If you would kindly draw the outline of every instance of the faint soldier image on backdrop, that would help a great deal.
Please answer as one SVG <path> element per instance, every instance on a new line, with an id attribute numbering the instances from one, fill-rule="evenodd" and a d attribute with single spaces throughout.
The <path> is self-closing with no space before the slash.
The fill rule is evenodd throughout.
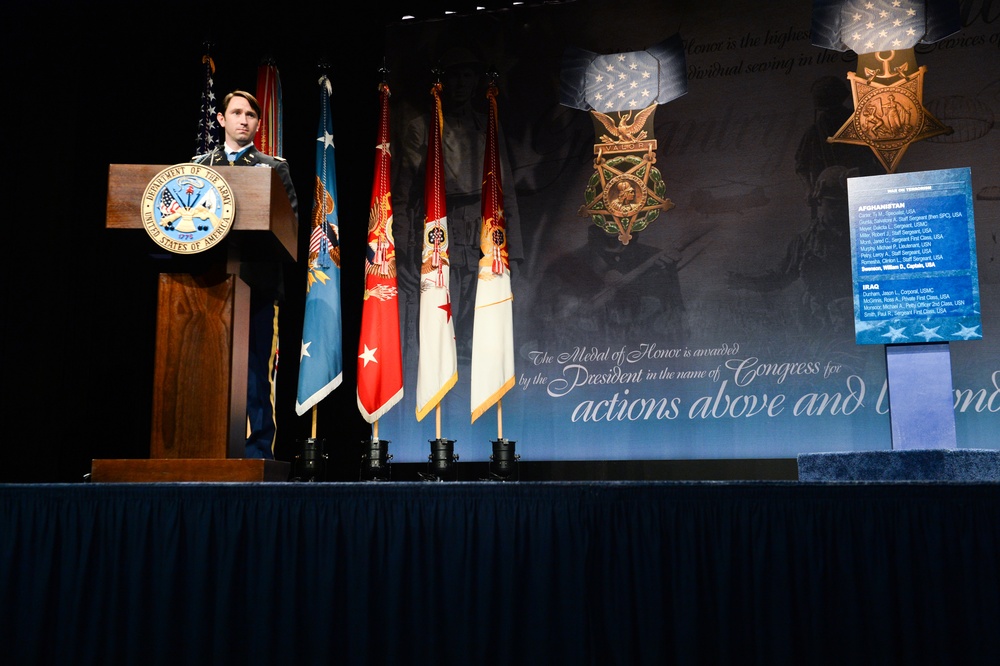
<path id="1" fill-rule="evenodd" d="M 795 156 L 795 170 L 802 182 L 811 211 L 811 218 L 815 221 L 818 210 L 814 195 L 820 174 L 829 167 L 840 166 L 856 169 L 858 175 L 865 176 L 876 175 L 884 172 L 874 154 L 868 146 L 828 142 L 827 138 L 834 136 L 855 111 L 848 105 L 852 95 L 845 77 L 824 76 L 817 79 L 811 87 L 811 91 L 814 107 L 812 124 L 807 128 L 800 139 Z"/>
<path id="2" fill-rule="evenodd" d="M 728 284 L 734 288 L 745 288 L 763 292 L 784 289 L 799 279 L 803 287 L 803 307 L 800 320 L 806 330 L 820 325 L 839 332 L 853 325 L 853 301 L 847 179 L 859 175 L 857 170 L 834 165 L 823 170 L 816 179 L 810 198 L 810 207 L 816 212 L 808 228 L 791 240 L 784 256 L 778 265 L 760 274 L 748 275 L 731 272 L 728 276 Z"/>
<path id="3" fill-rule="evenodd" d="M 459 359 L 470 359 L 478 264 L 480 257 L 481 197 L 486 128 L 487 124 L 486 71 L 484 64 L 469 49 L 453 48 L 446 52 L 438 64 L 440 68 L 443 124 L 442 135 L 450 264 L 450 294 Z M 428 79 L 426 98 L 411 100 L 418 108 L 428 109 L 406 125 L 401 143 L 400 187 L 394 190 L 394 210 L 406 217 L 406 231 L 397 235 L 397 240 L 405 243 L 405 255 L 399 265 L 400 287 L 405 303 L 405 335 L 415 334 L 419 307 L 419 273 L 425 212 L 424 180 L 429 122 L 428 115 L 432 106 L 430 91 L 432 81 Z M 514 182 L 503 133 L 503 104 L 502 95 L 499 101 L 499 144 L 508 248 L 511 266 L 512 288 L 516 283 L 518 272 L 517 267 L 523 259 L 523 245 Z"/>
<path id="4" fill-rule="evenodd" d="M 757 274 L 730 272 L 726 280 L 731 287 L 766 292 L 781 290 L 800 280 L 804 308 L 798 311 L 800 324 L 806 331 L 822 325 L 838 332 L 853 325 L 853 303 L 847 182 L 848 177 L 876 175 L 883 172 L 877 159 L 868 146 L 827 142 L 855 112 L 848 104 L 852 94 L 845 78 L 829 75 L 818 78 L 812 85 L 813 121 L 802 134 L 795 155 L 795 171 L 804 187 L 810 218 L 809 226 L 790 241 L 783 258 L 776 266 Z"/>
<path id="5" fill-rule="evenodd" d="M 547 341 L 571 345 L 609 344 L 619 340 L 639 340 L 667 347 L 683 346 L 688 339 L 689 331 L 678 274 L 679 253 L 642 243 L 640 233 L 634 234 L 628 245 L 623 245 L 615 234 L 609 234 L 595 224 L 590 224 L 584 244 L 553 260 L 535 288 L 540 291 L 536 305 L 540 320 L 545 322 L 545 336 Z"/>

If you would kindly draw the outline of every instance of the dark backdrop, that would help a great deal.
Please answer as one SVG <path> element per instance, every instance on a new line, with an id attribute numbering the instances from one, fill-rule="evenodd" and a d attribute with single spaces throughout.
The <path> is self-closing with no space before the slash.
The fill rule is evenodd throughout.
<path id="1" fill-rule="evenodd" d="M 171 164 L 187 160 L 193 154 L 201 86 L 201 58 L 208 41 L 217 66 L 215 90 L 221 94 L 235 87 L 255 89 L 257 67 L 264 57 L 273 57 L 280 71 L 284 97 L 285 149 L 300 198 L 300 230 L 309 227 L 320 64 L 328 61 L 335 92 L 334 120 L 341 225 L 360 229 L 366 225 L 371 188 L 379 70 L 385 50 L 385 27 L 402 17 L 402 3 L 374 3 L 319 10 L 311 3 L 252 3 L 231 7 L 115 4 L 46 0 L 6 10 L 0 42 L 7 76 L 5 117 L 11 160 L 3 189 L 7 238 L 4 273 L 11 297 L 2 323 L 3 347 L 12 361 L 2 409 L 10 428 L 3 445 L 0 481 L 81 481 L 95 458 L 143 457 L 148 454 L 157 267 L 145 254 L 148 246 L 142 234 L 104 229 L 108 165 L 115 163 Z M 343 269 L 345 374 L 343 385 L 318 407 L 323 431 L 337 433 L 329 448 L 333 478 L 357 478 L 359 443 L 370 434 L 356 407 L 354 355 L 361 301 L 362 234 L 346 235 Z M 310 418 L 293 415 L 304 284 L 300 266 L 289 279 L 289 298 L 283 309 L 277 457 L 290 461 L 309 430 Z M 786 477 L 789 461 L 781 461 L 783 473 L 756 470 L 744 460 L 739 471 L 654 472 L 670 478 Z M 418 2 L 417 21 L 443 21 L 443 2 Z M 617 465 L 632 478 L 652 478 L 651 467 L 630 461 Z M 463 14 L 473 10 L 474 3 L 452 2 L 447 7 Z M 542 462 L 538 466 L 548 479 L 564 473 Z"/>

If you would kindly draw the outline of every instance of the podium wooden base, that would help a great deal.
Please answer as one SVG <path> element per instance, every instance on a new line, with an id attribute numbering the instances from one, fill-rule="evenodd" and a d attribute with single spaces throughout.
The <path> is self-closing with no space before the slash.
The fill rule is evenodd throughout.
<path id="1" fill-rule="evenodd" d="M 196 458 L 182 459 L 160 458 L 156 459 L 93 459 L 92 464 L 90 482 L 137 482 L 141 483 L 164 482 L 283 482 L 288 480 L 291 464 L 283 461 L 256 459 L 230 459 Z"/>

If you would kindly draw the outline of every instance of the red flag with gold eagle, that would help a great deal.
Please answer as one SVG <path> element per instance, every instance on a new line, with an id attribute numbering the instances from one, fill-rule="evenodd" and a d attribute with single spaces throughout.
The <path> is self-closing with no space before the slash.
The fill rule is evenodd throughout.
<path id="1" fill-rule="evenodd" d="M 403 382 L 397 282 L 390 185 L 391 169 L 389 108 L 390 89 L 384 82 L 379 85 L 380 111 L 374 179 L 372 191 L 368 227 L 368 244 L 365 265 L 365 284 L 359 345 L 357 386 L 358 406 L 366 421 L 373 424 L 403 398 Z"/>
<path id="2" fill-rule="evenodd" d="M 471 418 L 473 422 L 501 399 L 515 384 L 511 282 L 498 145 L 497 88 L 492 82 L 487 93 L 489 108 L 483 170 L 482 199 L 481 253 L 476 290 L 471 373 Z"/>

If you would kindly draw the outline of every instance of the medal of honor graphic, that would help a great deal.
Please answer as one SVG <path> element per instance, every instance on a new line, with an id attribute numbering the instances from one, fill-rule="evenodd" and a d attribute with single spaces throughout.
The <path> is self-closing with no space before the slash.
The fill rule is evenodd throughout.
<path id="1" fill-rule="evenodd" d="M 662 212 L 675 206 L 665 195 L 666 186 L 659 171 L 654 167 L 656 140 L 644 140 L 651 133 L 654 105 L 640 111 L 632 125 L 630 121 L 631 112 L 620 112 L 617 119 L 592 109 L 591 115 L 605 128 L 613 133 L 600 135 L 601 143 L 595 144 L 594 172 L 585 191 L 586 204 L 579 208 L 580 216 L 591 216 L 592 220 L 609 234 L 617 233 L 619 240 L 627 246 L 634 232 L 642 231 Z M 642 127 L 648 123 L 650 130 L 629 130 L 624 127 Z M 639 136 L 632 139 L 633 132 Z"/>
<path id="2" fill-rule="evenodd" d="M 894 172 L 907 148 L 914 142 L 944 134 L 951 134 L 953 130 L 939 121 L 923 106 L 923 82 L 926 68 L 917 66 L 914 49 L 915 44 L 931 44 L 959 30 L 958 4 L 943 0 L 814 0 L 811 32 L 814 45 L 839 51 L 853 50 L 859 56 L 856 71 L 847 73 L 854 102 L 854 113 L 833 136 L 827 137 L 827 142 L 868 145 L 889 174 Z"/>
<path id="3" fill-rule="evenodd" d="M 193 254 L 203 252 L 216 245 L 224 239 L 232 227 L 235 214 L 235 202 L 231 188 L 218 172 L 203 165 L 184 163 L 165 168 L 149 182 L 142 197 L 141 214 L 143 225 L 148 234 L 160 247 L 177 254 Z"/>
<path id="4" fill-rule="evenodd" d="M 641 231 L 674 205 L 666 195 L 666 187 L 661 173 L 656 167 L 654 116 L 656 107 L 686 93 L 685 59 L 681 39 L 676 35 L 645 51 L 601 55 L 574 48 L 568 49 L 563 58 L 560 99 L 563 105 L 588 111 L 593 119 L 595 131 L 593 173 L 584 192 L 585 203 L 578 212 L 626 246 L 634 233 Z"/>
<path id="5" fill-rule="evenodd" d="M 930 114 L 923 105 L 923 77 L 926 67 L 913 68 L 912 49 L 903 52 L 889 51 L 859 56 L 859 71 L 865 72 L 863 77 L 855 73 L 848 73 L 854 104 L 855 112 L 828 141 L 869 146 L 888 173 L 893 173 L 906 150 L 914 142 L 942 134 L 950 134 L 953 130 Z M 865 65 L 873 59 L 881 65 L 877 68 Z"/>

